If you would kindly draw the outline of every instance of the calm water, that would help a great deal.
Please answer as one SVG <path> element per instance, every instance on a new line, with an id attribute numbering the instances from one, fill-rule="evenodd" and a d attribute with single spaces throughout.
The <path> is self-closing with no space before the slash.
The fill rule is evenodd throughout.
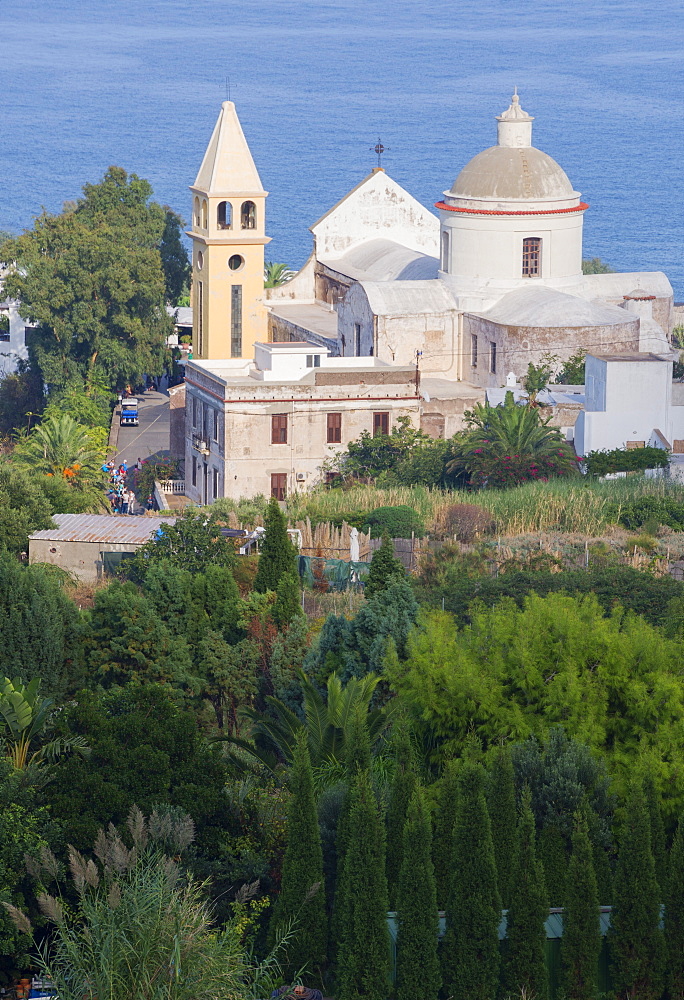
<path id="1" fill-rule="evenodd" d="M 54 212 L 114 163 L 150 179 L 157 198 L 189 217 L 188 183 L 192 183 L 226 90 L 226 77 L 269 197 L 268 203 L 269 257 L 299 266 L 310 250 L 308 227 L 375 164 L 370 148 L 380 136 L 389 149 L 384 162 L 389 173 L 426 205 L 432 205 L 472 155 L 495 141 L 495 116 L 507 107 L 514 83 L 519 87 L 524 108 L 535 116 L 534 143 L 558 159 L 591 207 L 585 218 L 585 256 L 601 256 L 619 270 L 662 269 L 668 273 L 678 299 L 684 299 L 684 260 L 682 254 L 682 165 L 684 161 L 684 9 L 680 0 L 544 0 L 520 5 L 508 0 L 335 0 L 5 0 L 0 11 L 0 78 L 2 138 L 0 145 L 0 229 L 21 230 L 43 206 Z"/>

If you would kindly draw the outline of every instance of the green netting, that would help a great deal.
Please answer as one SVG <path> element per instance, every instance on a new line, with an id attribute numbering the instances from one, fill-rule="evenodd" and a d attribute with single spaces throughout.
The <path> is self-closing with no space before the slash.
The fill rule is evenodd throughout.
<path id="1" fill-rule="evenodd" d="M 351 587 L 356 587 L 366 579 L 370 566 L 370 562 L 354 562 L 337 559 L 326 559 L 318 557 L 299 556 L 299 574 L 304 586 L 313 589 L 321 579 L 326 581 L 328 590 L 335 591 L 343 591 Z"/>

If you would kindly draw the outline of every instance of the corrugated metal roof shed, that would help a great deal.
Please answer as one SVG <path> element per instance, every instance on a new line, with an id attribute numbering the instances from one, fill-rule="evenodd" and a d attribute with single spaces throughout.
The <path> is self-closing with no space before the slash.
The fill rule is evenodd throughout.
<path id="1" fill-rule="evenodd" d="M 163 525 L 171 525 L 175 523 L 176 518 L 119 515 L 67 514 L 57 514 L 52 517 L 58 528 L 44 530 L 33 533 L 29 538 L 66 542 L 86 542 L 144 544 Z"/>

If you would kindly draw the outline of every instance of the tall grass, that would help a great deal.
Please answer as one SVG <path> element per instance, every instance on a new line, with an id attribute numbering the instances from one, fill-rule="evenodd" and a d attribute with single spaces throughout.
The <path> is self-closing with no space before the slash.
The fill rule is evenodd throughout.
<path id="1" fill-rule="evenodd" d="M 441 511 L 452 504 L 469 503 L 480 507 L 492 514 L 500 534 L 520 534 L 547 531 L 559 531 L 593 535 L 599 534 L 610 524 L 618 521 L 622 506 L 642 496 L 671 497 L 684 504 L 684 485 L 662 479 L 647 479 L 642 476 L 629 476 L 624 479 L 601 482 L 590 480 L 557 480 L 546 483 L 531 483 L 509 490 L 445 491 L 423 487 L 402 487 L 383 489 L 367 486 L 361 486 L 346 490 L 324 490 L 288 497 L 287 512 L 290 523 L 308 517 L 318 520 L 339 517 L 349 512 L 370 510 L 382 506 L 409 505 L 417 511 L 429 530 Z"/>

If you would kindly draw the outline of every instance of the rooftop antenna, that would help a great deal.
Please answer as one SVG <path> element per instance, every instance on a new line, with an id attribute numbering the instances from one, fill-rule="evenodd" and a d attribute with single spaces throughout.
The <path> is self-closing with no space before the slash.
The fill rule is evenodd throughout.
<path id="1" fill-rule="evenodd" d="M 389 147 L 385 147 L 382 143 L 379 137 L 375 146 L 370 148 L 377 155 L 378 159 L 377 169 L 382 169 L 382 161 L 381 163 L 382 155 L 387 151 L 389 151 Z"/>

